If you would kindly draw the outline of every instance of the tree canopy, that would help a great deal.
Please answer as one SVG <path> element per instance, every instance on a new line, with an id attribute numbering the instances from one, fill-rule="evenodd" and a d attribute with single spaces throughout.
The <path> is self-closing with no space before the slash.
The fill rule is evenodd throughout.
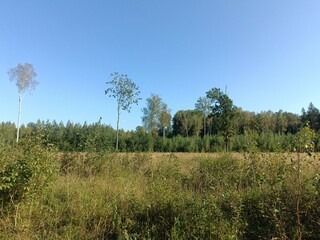
<path id="1" fill-rule="evenodd" d="M 237 108 L 233 105 L 233 101 L 229 98 L 227 94 L 222 92 L 219 88 L 214 88 L 207 92 L 207 98 L 211 100 L 212 104 L 211 111 L 212 109 L 211 115 L 214 119 L 219 130 L 220 131 L 221 131 L 225 138 L 226 150 L 227 152 L 229 149 L 229 144 L 230 138 L 234 133 L 234 129 L 235 119 L 237 112 Z"/>
<path id="2" fill-rule="evenodd" d="M 169 110 L 167 104 L 164 103 L 161 98 L 157 95 L 152 94 L 151 97 L 147 98 L 146 101 L 146 105 L 147 106 L 142 109 L 143 114 L 142 118 L 142 122 L 145 128 L 149 133 L 156 129 L 157 132 L 161 131 L 164 138 L 165 136 L 165 130 L 170 126 L 171 122 L 171 115 Z"/>
<path id="3" fill-rule="evenodd" d="M 27 63 L 23 64 L 18 64 L 17 67 L 9 69 L 8 73 L 10 81 L 14 81 L 15 82 L 18 89 L 19 99 L 19 107 L 18 116 L 17 131 L 16 142 L 19 142 L 20 118 L 22 101 L 23 95 L 26 91 L 33 91 L 38 83 L 35 79 L 37 75 L 34 69 L 32 64 Z"/>

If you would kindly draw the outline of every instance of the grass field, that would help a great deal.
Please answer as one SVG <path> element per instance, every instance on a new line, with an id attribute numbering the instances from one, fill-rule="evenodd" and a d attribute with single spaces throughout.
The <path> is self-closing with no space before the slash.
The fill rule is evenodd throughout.
<path id="1" fill-rule="evenodd" d="M 0 239 L 320 239 L 320 177 L 319 156 L 301 155 L 301 167 L 298 167 L 298 154 L 278 154 L 258 153 L 254 154 L 190 153 L 111 153 L 104 154 L 88 153 L 65 153 L 55 157 L 57 173 L 48 186 L 31 195 L 26 194 L 19 202 L 12 201 L 2 205 L 0 224 Z"/>

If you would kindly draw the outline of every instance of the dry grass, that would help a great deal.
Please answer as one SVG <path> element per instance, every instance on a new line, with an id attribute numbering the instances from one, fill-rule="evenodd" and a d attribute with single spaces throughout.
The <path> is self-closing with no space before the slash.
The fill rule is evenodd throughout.
<path id="1" fill-rule="evenodd" d="M 86 153 L 72 154 L 59 154 L 59 160 L 64 164 L 59 175 L 41 195 L 20 204 L 16 225 L 12 214 L 2 212 L 0 223 L 0 239 L 160 239 L 190 239 L 198 237 L 204 239 L 243 239 L 251 234 L 261 234 L 259 222 L 267 221 L 272 232 L 267 235 L 276 237 L 293 236 L 289 226 L 279 232 L 271 227 L 277 225 L 278 217 L 287 219 L 290 225 L 295 223 L 294 209 L 289 209 L 294 206 L 295 186 L 296 182 L 294 169 L 290 164 L 296 164 L 297 153 L 278 154 L 274 153 L 258 153 L 253 155 L 234 153 L 226 156 L 222 153 L 114 153 L 103 155 Z M 313 178 L 320 170 L 319 154 L 309 158 L 304 153 L 301 157 L 303 165 L 303 175 Z M 307 189 L 308 198 L 303 210 L 311 216 L 319 214 L 314 208 L 318 203 L 317 197 Z M 272 214 L 274 206 L 281 208 L 276 220 Z M 314 187 L 310 182 L 306 182 L 308 188 Z M 286 173 L 281 170 L 285 163 Z M 284 190 L 290 191 L 283 195 Z M 251 219 L 256 226 L 252 226 Z"/>

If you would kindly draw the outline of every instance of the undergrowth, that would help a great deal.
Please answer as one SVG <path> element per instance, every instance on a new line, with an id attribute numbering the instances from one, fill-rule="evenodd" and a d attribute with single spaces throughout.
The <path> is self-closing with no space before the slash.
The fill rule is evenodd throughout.
<path id="1" fill-rule="evenodd" d="M 188 159 L 182 155 L 166 154 L 156 157 L 147 153 L 58 153 L 39 144 L 20 146 L 10 148 L 2 148 L 0 156 L 1 165 L 1 204 L 0 239 L 300 239 L 320 239 L 320 233 L 320 181 L 318 156 L 314 155 L 303 158 L 298 181 L 297 174 L 297 155 L 292 153 L 280 154 L 252 153 L 244 155 L 218 155 L 214 157 L 204 154 Z"/>

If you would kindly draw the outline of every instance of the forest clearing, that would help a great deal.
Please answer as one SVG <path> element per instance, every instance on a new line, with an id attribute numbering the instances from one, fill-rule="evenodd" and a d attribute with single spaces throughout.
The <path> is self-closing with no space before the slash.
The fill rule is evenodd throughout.
<path id="1" fill-rule="evenodd" d="M 159 96 L 153 94 L 147 99 L 142 118 L 143 126 L 137 126 L 135 130 L 125 131 L 119 128 L 121 110 L 130 111 L 131 104 L 141 101 L 139 88 L 125 74 L 111 73 L 112 81 L 106 83 L 111 86 L 104 93 L 117 100 L 117 125 L 116 130 L 100 121 L 90 124 L 75 124 L 71 122 L 39 121 L 20 126 L 21 103 L 25 85 L 33 87 L 37 84 L 25 84 L 26 73 L 33 73 L 32 65 L 18 65 L 9 71 L 17 83 L 19 95 L 18 123 L 4 122 L 0 124 L 0 198 L 1 207 L 0 239 L 300 239 L 320 239 L 320 166 L 318 153 L 320 149 L 320 112 L 311 102 L 306 112 L 303 108 L 301 116 L 283 111 L 273 112 L 250 113 L 235 106 L 227 94 L 214 87 L 196 102 L 194 110 L 182 110 L 177 112 L 172 119 L 169 109 Z"/>
<path id="2" fill-rule="evenodd" d="M 135 130 L 125 131 L 119 128 L 120 109 L 130 111 L 130 104 L 140 101 L 138 87 L 125 75 L 111 74 L 113 80 L 106 83 L 113 85 L 104 92 L 117 99 L 117 129 L 99 122 L 79 124 L 45 121 L 20 125 L 21 102 L 23 91 L 19 89 L 19 102 L 18 123 L 4 122 L 0 123 L 0 239 L 320 239 L 320 193 L 319 134 L 320 128 L 319 111 L 311 102 L 307 111 L 303 110 L 301 116 L 286 112 L 271 112 L 251 113 L 236 107 L 226 93 L 214 87 L 196 102 L 194 110 L 180 110 L 172 118 L 169 109 L 159 96 L 153 95 L 146 99 L 147 107 L 143 108 L 142 126 L 137 126 Z M 20 74 L 21 65 L 11 71 Z M 26 79 L 18 78 L 17 84 Z"/>
<path id="3" fill-rule="evenodd" d="M 0 240 L 203 240 L 320 240 L 320 235 L 320 30 L 320 1 L 248 1 L 168 1 L 78 1 L 74 0 L 62 1 L 0 1 L 0 110 Z"/>

